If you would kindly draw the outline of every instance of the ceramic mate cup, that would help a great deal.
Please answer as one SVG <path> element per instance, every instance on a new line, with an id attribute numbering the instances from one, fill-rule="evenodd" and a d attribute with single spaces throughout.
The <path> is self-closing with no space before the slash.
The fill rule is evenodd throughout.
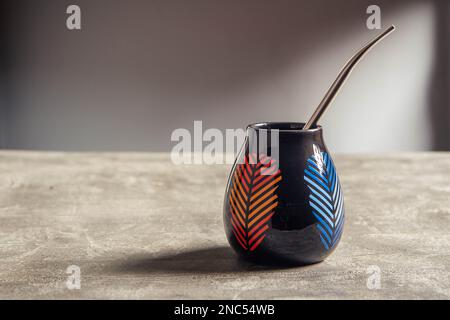
<path id="1" fill-rule="evenodd" d="M 289 123 L 270 122 L 248 125 L 245 142 L 232 168 L 227 185 L 224 203 L 223 215 L 226 235 L 231 246 L 241 257 L 263 264 L 309 264 L 322 261 L 334 251 L 341 238 L 344 222 L 344 199 L 336 170 L 322 136 L 322 127 L 319 126 L 308 130 L 302 130 L 304 123 Z"/>

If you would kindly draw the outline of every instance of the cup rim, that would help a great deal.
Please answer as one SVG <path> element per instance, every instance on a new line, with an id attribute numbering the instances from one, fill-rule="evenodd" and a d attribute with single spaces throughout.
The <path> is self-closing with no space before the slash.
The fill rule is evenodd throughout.
<path id="1" fill-rule="evenodd" d="M 305 130 L 301 129 L 306 124 L 303 122 L 258 122 L 247 125 L 247 129 L 252 128 L 250 129 L 259 130 L 265 129 L 269 131 L 272 130 L 278 130 L 278 132 L 305 133 L 316 133 L 322 131 L 322 126 L 318 125 L 316 127 Z"/>

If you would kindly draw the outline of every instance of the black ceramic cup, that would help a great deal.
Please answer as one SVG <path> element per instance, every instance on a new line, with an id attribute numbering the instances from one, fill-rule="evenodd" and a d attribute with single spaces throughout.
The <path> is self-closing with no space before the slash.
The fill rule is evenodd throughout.
<path id="1" fill-rule="evenodd" d="M 334 251 L 342 235 L 344 220 L 344 210 L 343 195 L 335 167 L 323 140 L 321 126 L 307 130 L 302 130 L 304 123 L 286 123 L 271 122 L 248 125 L 245 142 L 232 168 L 227 185 L 224 203 L 224 222 L 227 238 L 233 249 L 243 258 L 262 264 L 293 264 L 300 265 L 321 262 Z"/>

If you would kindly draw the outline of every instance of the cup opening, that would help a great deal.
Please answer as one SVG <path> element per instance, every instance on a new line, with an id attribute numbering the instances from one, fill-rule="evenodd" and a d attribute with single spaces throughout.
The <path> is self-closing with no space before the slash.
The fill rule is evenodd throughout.
<path id="1" fill-rule="evenodd" d="M 256 123 L 248 125 L 248 129 L 249 128 L 256 130 L 275 130 L 287 132 L 316 132 L 321 130 L 323 128 L 320 126 L 316 126 L 307 130 L 303 130 L 305 123 L 297 122 L 262 122 L 260 123 Z"/>

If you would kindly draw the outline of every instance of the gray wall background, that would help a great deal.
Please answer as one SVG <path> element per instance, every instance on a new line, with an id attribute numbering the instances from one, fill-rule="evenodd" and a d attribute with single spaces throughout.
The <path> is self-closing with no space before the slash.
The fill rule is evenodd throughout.
<path id="1" fill-rule="evenodd" d="M 342 66 L 357 49 L 380 31 L 366 29 L 366 7 L 373 3 L 381 6 L 383 28 L 395 23 L 397 31 L 372 51 L 357 68 L 322 121 L 328 146 L 335 152 L 375 152 L 433 150 L 450 150 L 449 75 L 449 6 L 447 1 L 382 0 L 378 1 L 347 0 L 343 1 L 329 0 L 302 1 L 298 0 L 182 1 L 163 0 L 141 1 L 84 0 L 70 1 L 7 1 L 2 4 L 2 51 L 0 55 L 0 117 L 1 147 L 14 149 L 75 150 L 168 151 L 175 144 L 170 141 L 171 132 L 177 128 L 193 129 L 193 120 L 203 120 L 203 128 L 238 128 L 257 121 L 306 121 Z M 82 31 L 66 30 L 66 6 L 77 3 L 82 9 Z"/>

